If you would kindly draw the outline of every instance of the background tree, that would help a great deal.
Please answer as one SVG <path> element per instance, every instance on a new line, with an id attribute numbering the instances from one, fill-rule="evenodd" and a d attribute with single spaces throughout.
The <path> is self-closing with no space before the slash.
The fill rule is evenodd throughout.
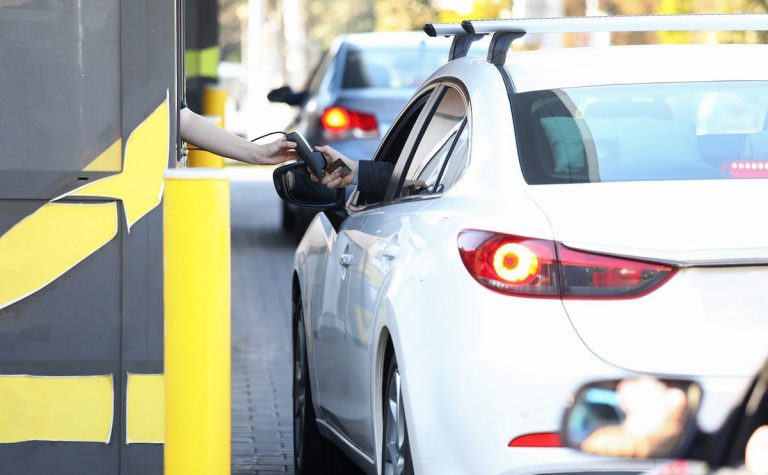
<path id="1" fill-rule="evenodd" d="M 443 10 L 439 12 L 438 17 L 440 22 L 447 23 L 454 23 L 459 22 L 465 19 L 491 19 L 509 17 L 512 15 L 510 9 L 512 3 L 508 0 L 474 0 L 472 10 L 468 13 L 460 13 L 453 10 Z"/>
<path id="2" fill-rule="evenodd" d="M 437 15 L 437 10 L 430 0 L 376 0 L 375 9 L 375 31 L 402 31 L 421 30 L 425 23 L 435 22 Z"/>

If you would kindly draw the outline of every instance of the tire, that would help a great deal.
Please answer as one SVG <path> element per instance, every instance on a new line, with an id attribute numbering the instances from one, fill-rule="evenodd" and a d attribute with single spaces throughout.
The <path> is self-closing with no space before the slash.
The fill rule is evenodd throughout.
<path id="1" fill-rule="evenodd" d="M 320 434 L 317 426 L 315 413 L 311 395 L 311 385 L 309 379 L 303 309 L 301 301 L 297 300 L 294 305 L 293 352 L 293 397 L 294 419 L 294 475 L 335 475 L 360 474 L 359 470 L 350 462 L 338 448 Z"/>
<path id="2" fill-rule="evenodd" d="M 387 367 L 383 398 L 383 414 L 382 461 L 382 475 L 413 475 L 414 472 L 407 427 L 400 383 L 400 376 L 396 359 L 393 354 Z"/>

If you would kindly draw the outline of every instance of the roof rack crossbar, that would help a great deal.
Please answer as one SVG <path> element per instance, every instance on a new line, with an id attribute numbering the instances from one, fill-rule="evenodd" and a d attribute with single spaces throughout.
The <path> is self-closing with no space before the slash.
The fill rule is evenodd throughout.
<path id="1" fill-rule="evenodd" d="M 450 36 L 467 33 L 462 26 L 462 24 L 458 23 L 451 24 L 445 23 L 429 23 L 424 25 L 423 29 L 427 35 L 431 37 L 444 36 Z"/>
<path id="2" fill-rule="evenodd" d="M 653 31 L 768 31 L 768 14 L 698 14 L 696 15 L 653 15 L 631 16 L 608 16 L 510 19 L 490 20 L 464 20 L 461 25 L 468 34 L 484 34 L 506 32 L 539 33 L 616 32 Z"/>
<path id="3" fill-rule="evenodd" d="M 453 40 L 451 46 L 449 54 L 449 61 L 467 56 L 469 49 L 473 43 L 483 38 L 486 34 L 475 34 L 467 33 L 459 23 L 451 24 L 443 24 L 432 23 L 424 25 L 423 29 L 427 35 L 431 37 L 444 36 L 453 36 Z"/>
<path id="4" fill-rule="evenodd" d="M 509 47 L 513 41 L 529 33 L 625 32 L 648 31 L 768 31 L 768 14 L 696 14 L 689 15 L 598 16 L 582 17 L 503 19 L 495 20 L 466 20 L 458 24 L 426 24 L 423 29 L 430 37 L 443 36 L 455 36 L 450 51 L 449 60 L 466 56 L 472 43 L 486 35 L 493 34 L 488 53 L 488 61 L 496 65 L 504 64 Z"/>

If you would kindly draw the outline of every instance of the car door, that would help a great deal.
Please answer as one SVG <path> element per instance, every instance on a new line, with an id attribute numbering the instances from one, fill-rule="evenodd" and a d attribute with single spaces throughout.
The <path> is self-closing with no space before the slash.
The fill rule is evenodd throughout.
<path id="1" fill-rule="evenodd" d="M 363 418 L 360 413 L 368 411 L 368 407 L 352 406 L 350 402 L 357 383 L 352 383 L 356 376 L 351 373 L 353 367 L 347 360 L 349 352 L 346 347 L 348 343 L 346 327 L 348 320 L 348 293 L 351 274 L 359 274 L 355 257 L 360 250 L 370 247 L 361 229 L 370 217 L 365 211 L 381 205 L 381 198 L 369 201 L 365 192 L 356 191 L 351 200 L 350 213 L 341 224 L 331 246 L 331 254 L 325 264 L 325 268 L 319 276 L 322 280 L 318 288 L 322 288 L 313 314 L 317 316 L 313 321 L 312 332 L 316 335 L 314 348 L 318 386 L 317 400 L 324 420 L 349 440 L 358 440 L 359 437 L 350 436 L 350 429 L 354 430 L 353 421 Z M 413 102 L 401 115 L 401 119 L 384 140 L 375 159 L 394 164 L 399 156 L 411 131 L 422 118 L 421 113 L 432 94 L 431 90 Z"/>
<path id="2" fill-rule="evenodd" d="M 333 238 L 330 255 L 325 262 L 325 268 L 318 270 L 318 284 L 315 288 L 321 293 L 314 298 L 313 315 L 311 321 L 314 340 L 314 356 L 317 386 L 316 400 L 320 408 L 322 419 L 336 430 L 343 430 L 342 421 L 346 410 L 351 376 L 346 362 L 347 352 L 345 345 L 347 317 L 347 297 L 351 258 L 367 216 L 351 215 L 341 225 Z"/>
<path id="3" fill-rule="evenodd" d="M 378 206 L 382 199 L 359 207 L 353 203 L 366 201 L 364 194 L 356 192 L 353 198 L 349 216 L 344 219 L 334 236 L 330 255 L 319 277 L 321 282 L 318 286 L 321 294 L 315 300 L 313 326 L 316 378 L 318 388 L 317 401 L 325 421 L 342 434 L 349 435 L 350 420 L 360 419 L 360 411 L 368 408 L 352 407 L 349 403 L 353 391 L 351 382 L 354 377 L 347 359 L 348 354 L 346 332 L 348 312 L 347 298 L 351 273 L 357 273 L 353 258 L 359 249 L 369 247 L 361 230 L 370 215 L 358 211 Z M 421 112 L 431 93 L 413 102 L 412 106 L 402 114 L 403 120 L 384 141 L 376 158 L 382 161 L 395 162 L 411 130 L 420 118 Z"/>
<path id="4" fill-rule="evenodd" d="M 350 389 L 345 428 L 360 449 L 371 455 L 375 454 L 374 402 L 379 395 L 373 394 L 377 348 L 374 332 L 376 318 L 391 318 L 385 296 L 395 280 L 414 269 L 413 263 L 428 242 L 433 226 L 419 218 L 420 212 L 441 195 L 440 179 L 444 176 L 453 153 L 458 151 L 457 145 L 466 127 L 468 107 L 464 94 L 457 88 L 439 85 L 421 111 L 421 121 L 409 131 L 404 147 L 399 155 L 389 187 L 382 202 L 365 207 L 355 214 L 366 219 L 356 243 L 349 278 L 347 309 L 346 362 L 349 367 Z M 415 181 L 425 181 L 426 187 L 416 192 L 410 184 Z"/>

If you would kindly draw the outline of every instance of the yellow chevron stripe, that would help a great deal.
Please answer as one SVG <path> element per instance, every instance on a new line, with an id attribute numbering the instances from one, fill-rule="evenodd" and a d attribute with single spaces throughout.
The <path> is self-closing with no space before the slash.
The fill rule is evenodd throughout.
<path id="1" fill-rule="evenodd" d="M 44 287 L 102 247 L 116 235 L 118 218 L 115 203 L 93 205 L 89 204 L 70 205 L 59 203 L 48 203 L 16 225 L 0 237 L 0 309 L 12 304 Z M 160 204 L 164 182 L 163 176 L 168 164 L 169 140 L 169 104 L 167 99 L 130 134 L 125 146 L 125 163 L 122 172 L 90 184 L 64 196 L 91 196 L 123 200 L 125 211 L 128 228 Z M 121 146 L 119 139 L 89 166 L 102 167 L 114 160 Z"/>
<path id="2" fill-rule="evenodd" d="M 163 374 L 129 374 L 127 380 L 127 391 L 126 418 L 127 422 L 126 433 L 126 444 L 141 443 L 163 443 L 165 431 L 165 391 Z"/>
<path id="3" fill-rule="evenodd" d="M 166 99 L 152 114 L 133 131 L 126 142 L 124 167 L 121 173 L 90 184 L 73 192 L 70 196 L 90 196 L 109 197 L 122 200 L 126 211 L 127 224 L 129 228 L 160 203 L 163 189 L 163 178 L 168 162 L 170 132 L 168 99 Z"/>
<path id="4" fill-rule="evenodd" d="M 43 288 L 114 238 L 117 232 L 117 207 L 115 202 L 96 204 L 73 204 L 51 203 L 45 205 L 17 224 L 0 238 L 0 308 L 7 306 Z"/>
<path id="5" fill-rule="evenodd" d="M 23 376 L 0 376 L 0 443 L 12 443 L 37 440 L 52 441 L 68 441 L 109 443 L 112 429 L 114 400 L 112 375 L 67 377 Z"/>
<path id="6" fill-rule="evenodd" d="M 82 171 L 104 171 L 108 172 L 115 171 L 120 171 L 122 166 L 122 140 L 118 139 L 108 148 L 85 167 Z"/>

